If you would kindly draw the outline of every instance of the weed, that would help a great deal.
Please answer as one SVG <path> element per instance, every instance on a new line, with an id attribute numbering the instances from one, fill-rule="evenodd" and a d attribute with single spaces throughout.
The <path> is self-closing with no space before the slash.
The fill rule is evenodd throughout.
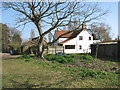
<path id="1" fill-rule="evenodd" d="M 49 61 L 55 62 L 54 61 L 61 63 L 67 63 L 75 61 L 74 60 L 72 55 L 70 56 L 71 55 L 66 55 L 58 56 L 51 54 L 48 55 L 44 57 Z"/>
<path id="2" fill-rule="evenodd" d="M 19 57 L 19 59 L 30 59 L 30 55 L 28 55 L 24 54 L 24 55 Z"/>

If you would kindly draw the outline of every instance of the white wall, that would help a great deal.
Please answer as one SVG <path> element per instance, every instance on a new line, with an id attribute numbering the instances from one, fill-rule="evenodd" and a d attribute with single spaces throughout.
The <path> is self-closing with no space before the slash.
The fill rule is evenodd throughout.
<path id="1" fill-rule="evenodd" d="M 67 39 L 69 38 L 59 38 L 58 41 L 55 42 L 54 45 L 58 45 L 58 43 L 60 43 L 66 40 Z"/>
<path id="2" fill-rule="evenodd" d="M 90 34 L 85 30 L 83 30 L 77 37 L 77 53 L 84 53 L 89 52 L 90 54 L 91 50 L 89 47 L 91 43 L 92 45 L 93 43 L 93 36 Z M 79 36 L 83 36 L 83 40 L 79 40 Z M 79 46 L 80 44 L 82 47 L 82 49 L 80 51 Z M 91 37 L 91 40 L 89 40 L 89 37 Z"/>
<path id="3" fill-rule="evenodd" d="M 59 38 L 58 42 L 60 43 L 68 39 L 69 38 Z"/>
<path id="4" fill-rule="evenodd" d="M 76 53 L 76 38 L 73 39 L 63 44 L 64 48 L 64 52 L 67 53 Z M 75 45 L 75 49 L 65 49 L 65 45 Z"/>
<path id="5" fill-rule="evenodd" d="M 83 30 L 77 37 L 63 44 L 64 48 L 64 52 L 67 53 L 83 53 L 87 52 L 90 53 L 91 51 L 91 49 L 89 47 L 90 44 L 93 44 L 93 36 L 90 34 L 85 30 Z M 75 49 L 65 49 L 65 45 L 75 45 Z M 83 36 L 83 40 L 79 40 L 79 36 Z M 79 46 L 80 44 L 82 47 L 82 48 L 80 51 Z M 91 38 L 91 40 L 89 40 L 89 35 Z"/>

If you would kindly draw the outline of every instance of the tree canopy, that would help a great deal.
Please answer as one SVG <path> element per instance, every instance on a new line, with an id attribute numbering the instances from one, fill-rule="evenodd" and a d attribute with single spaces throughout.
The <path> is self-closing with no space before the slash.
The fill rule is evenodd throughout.
<path id="1" fill-rule="evenodd" d="M 93 25 L 92 23 L 89 29 L 89 30 L 93 35 L 94 39 L 98 39 L 102 41 L 112 40 L 111 39 L 110 33 L 111 27 L 107 25 L 104 23 L 93 23 Z"/>
<path id="2" fill-rule="evenodd" d="M 13 50 L 17 50 L 19 46 L 20 48 L 22 40 L 21 37 L 20 33 L 17 29 L 11 28 L 9 27 L 5 24 L 0 23 L 0 24 L 2 27 L 1 28 L 3 29 L 0 29 L 2 32 L 2 52 L 9 52 L 9 51 L 11 48 L 11 46 Z"/>
<path id="3" fill-rule="evenodd" d="M 4 24 L 0 23 L 0 26 L 2 26 L 0 30 L 2 31 L 2 52 L 9 52 L 9 47 L 8 46 L 10 42 L 9 37 L 10 39 L 10 34 L 9 29 L 6 24 Z"/>

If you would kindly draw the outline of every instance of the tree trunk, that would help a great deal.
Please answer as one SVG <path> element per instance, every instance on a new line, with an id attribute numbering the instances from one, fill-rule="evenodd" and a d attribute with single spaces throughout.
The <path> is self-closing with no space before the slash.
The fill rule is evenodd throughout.
<path id="1" fill-rule="evenodd" d="M 43 37 L 40 37 L 40 39 L 38 45 L 38 56 L 43 59 L 44 59 L 43 54 L 44 50 L 44 46 Z"/>

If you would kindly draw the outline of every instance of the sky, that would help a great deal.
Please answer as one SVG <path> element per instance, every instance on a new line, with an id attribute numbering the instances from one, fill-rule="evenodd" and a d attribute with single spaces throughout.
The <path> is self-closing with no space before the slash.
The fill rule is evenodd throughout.
<path id="1" fill-rule="evenodd" d="M 107 9 L 110 10 L 110 13 L 104 17 L 104 19 L 102 21 L 109 25 L 111 28 L 111 35 L 113 39 L 117 37 L 118 35 L 118 2 L 103 2 L 102 1 L 101 6 L 103 9 Z"/>
<path id="2" fill-rule="evenodd" d="M 111 33 L 112 39 L 113 39 L 117 37 L 118 35 L 118 2 L 99 2 L 99 6 L 104 10 L 109 10 L 110 12 L 110 13 L 103 17 L 100 21 L 101 22 L 102 22 L 110 26 L 111 28 L 110 35 Z M 15 24 L 15 22 L 19 17 L 15 11 L 8 9 L 10 10 L 2 10 L 2 23 L 6 24 L 11 27 L 16 27 Z M 24 26 L 22 26 L 18 28 L 17 29 L 21 31 L 21 33 L 22 39 L 27 40 L 31 37 L 30 36 L 31 29 L 34 29 L 35 31 L 35 35 L 37 36 L 39 35 L 35 26 L 33 26 L 35 25 L 31 23 L 27 25 L 26 26 L 24 29 L 22 27 Z"/>
<path id="3" fill-rule="evenodd" d="M 119 1 L 118 8 L 118 16 L 119 14 L 118 21 L 118 34 L 120 38 L 120 3 Z"/>

